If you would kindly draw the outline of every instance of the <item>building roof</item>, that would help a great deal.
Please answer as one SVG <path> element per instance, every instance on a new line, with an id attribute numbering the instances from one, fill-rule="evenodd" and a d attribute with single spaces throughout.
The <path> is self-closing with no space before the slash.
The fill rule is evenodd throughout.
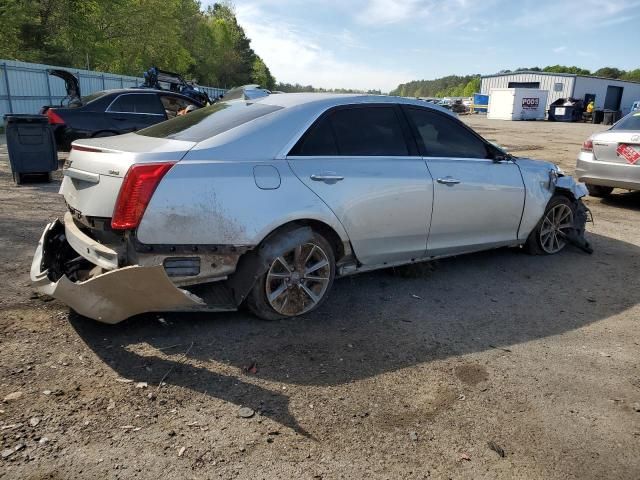
<path id="1" fill-rule="evenodd" d="M 613 78 L 590 75 L 585 75 L 566 73 L 547 72 L 533 71 L 525 70 L 527 71 L 516 71 L 505 73 L 501 73 L 486 75 L 482 75 L 481 78 L 485 78 L 498 77 L 521 74 L 536 75 L 558 76 L 569 77 L 578 77 L 596 79 L 621 82 L 625 83 L 640 84 L 640 82 L 631 80 L 613 79 Z"/>

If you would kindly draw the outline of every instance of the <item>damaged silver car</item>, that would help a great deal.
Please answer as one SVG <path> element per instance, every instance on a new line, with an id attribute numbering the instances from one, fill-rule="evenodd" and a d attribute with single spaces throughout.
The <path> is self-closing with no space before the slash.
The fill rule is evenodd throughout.
<path id="1" fill-rule="evenodd" d="M 126 136 L 74 141 L 61 188 L 68 208 L 64 218 L 46 226 L 32 263 L 31 278 L 39 290 L 63 301 L 82 315 L 111 324 L 143 312 L 174 311 L 228 311 L 245 304 L 259 318 L 275 319 L 300 315 L 319 307 L 328 296 L 335 278 L 355 273 L 499 247 L 523 247 L 533 254 L 558 254 L 569 242 L 590 249 L 583 236 L 587 213 L 581 199 L 588 191 L 550 163 L 513 157 L 483 139 L 445 109 L 419 101 L 385 96 L 312 94 L 278 94 L 260 98 L 224 101 Z"/>

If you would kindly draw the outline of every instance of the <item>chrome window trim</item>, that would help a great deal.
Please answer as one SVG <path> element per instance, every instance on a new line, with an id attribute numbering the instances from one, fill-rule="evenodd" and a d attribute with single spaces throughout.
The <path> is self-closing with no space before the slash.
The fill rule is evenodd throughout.
<path id="1" fill-rule="evenodd" d="M 164 114 L 156 113 L 130 112 L 110 110 L 111 107 L 120 97 L 130 95 L 153 95 L 157 96 L 157 93 L 145 92 L 139 92 L 141 93 L 133 92 L 128 93 L 123 93 L 119 94 L 116 98 L 114 98 L 105 110 L 105 113 L 131 114 L 136 115 L 146 115 L 159 116 L 163 117 L 167 115 Z"/>

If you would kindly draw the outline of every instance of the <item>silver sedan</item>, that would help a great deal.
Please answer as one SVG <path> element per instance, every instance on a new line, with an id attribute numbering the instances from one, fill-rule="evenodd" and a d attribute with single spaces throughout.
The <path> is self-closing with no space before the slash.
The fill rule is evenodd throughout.
<path id="1" fill-rule="evenodd" d="M 632 112 L 612 126 L 609 130 L 595 134 L 585 141 L 583 145 L 577 161 L 576 174 L 580 181 L 585 182 L 591 196 L 602 197 L 610 194 L 614 188 L 619 188 L 631 190 L 640 190 L 640 112 Z"/>
<path id="2" fill-rule="evenodd" d="M 65 169 L 61 191 L 69 208 L 65 215 L 45 228 L 32 264 L 31 278 L 38 289 L 67 303 L 82 315 L 112 324 L 136 314 L 151 311 L 232 310 L 245 303 L 259 318 L 274 319 L 300 315 L 319 307 L 328 296 L 335 277 L 499 247 L 523 247 L 533 254 L 556 254 L 572 241 L 588 248 L 583 236 L 587 213 L 580 199 L 587 193 L 583 185 L 564 175 L 551 163 L 513 157 L 483 139 L 445 109 L 419 101 L 385 96 L 309 94 L 278 94 L 255 99 L 242 98 L 213 105 L 137 132 L 117 137 L 75 141 Z"/>

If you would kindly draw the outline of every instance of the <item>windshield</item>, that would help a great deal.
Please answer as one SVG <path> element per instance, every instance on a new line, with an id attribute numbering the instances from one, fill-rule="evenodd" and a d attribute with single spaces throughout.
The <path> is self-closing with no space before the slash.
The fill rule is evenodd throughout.
<path id="1" fill-rule="evenodd" d="M 212 105 L 138 131 L 138 134 L 151 137 L 197 142 L 207 139 L 243 124 L 283 108 L 279 106 L 245 102 L 220 102 Z"/>
<path id="2" fill-rule="evenodd" d="M 611 130 L 633 130 L 640 131 L 640 112 L 633 112 L 622 119 L 613 126 Z"/>

